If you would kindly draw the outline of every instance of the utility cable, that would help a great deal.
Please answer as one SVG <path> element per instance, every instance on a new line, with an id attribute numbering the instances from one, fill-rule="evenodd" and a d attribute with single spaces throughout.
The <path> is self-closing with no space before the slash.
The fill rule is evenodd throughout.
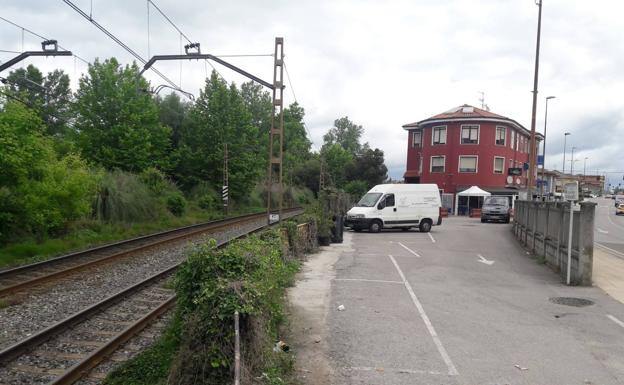
<path id="1" fill-rule="evenodd" d="M 287 67 L 285 60 L 284 63 L 284 67 L 287 77 L 288 83 L 290 87 L 291 92 L 296 103 L 299 104 L 292 83 Z M 312 142 L 312 136 L 309 130 L 305 121 L 302 121 L 303 125 L 310 139 L 310 142 Z"/>
<path id="2" fill-rule="evenodd" d="M 2 20 L 26 32 L 43 40 L 51 40 L 29 29 L 15 23 L 5 18 L 0 16 L 0 20 Z M 77 55 L 72 52 L 73 56 L 86 64 L 90 63 L 86 60 Z M 59 48 L 63 50 L 68 51 L 68 50 L 60 45 L 58 45 Z M 3 51 L 6 52 L 20 53 L 22 52 L 10 51 Z"/>
<path id="3" fill-rule="evenodd" d="M 123 48 L 134 57 L 144 65 L 148 62 L 123 42 L 101 25 L 88 15 L 72 2 L 68 0 L 62 0 L 78 13 L 94 25 L 110 38 Z M 177 90 L 181 90 L 181 88 L 171 80 L 155 68 L 156 67 L 151 66 L 150 69 Z"/>

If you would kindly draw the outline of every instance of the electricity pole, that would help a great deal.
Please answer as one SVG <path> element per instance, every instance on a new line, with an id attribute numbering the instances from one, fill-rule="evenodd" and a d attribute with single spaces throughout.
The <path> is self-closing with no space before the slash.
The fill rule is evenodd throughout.
<path id="1" fill-rule="evenodd" d="M 544 187 L 545 173 L 545 166 L 546 138 L 547 121 L 548 109 L 548 101 L 555 98 L 555 96 L 548 96 L 545 100 L 545 112 L 544 129 L 543 150 L 542 157 L 543 155 L 541 174 L 542 174 L 541 179 L 540 196 L 543 200 Z"/>
<path id="2" fill-rule="evenodd" d="M 283 81 L 284 64 L 283 37 L 276 37 L 275 42 L 272 103 L 272 110 L 269 146 L 269 164 L 267 184 L 267 209 L 268 223 L 276 222 L 280 222 L 282 217 L 283 203 L 283 171 L 282 167 L 283 153 L 283 130 L 284 126 L 283 105 L 283 92 L 284 88 Z M 272 212 L 272 197 L 273 189 L 275 184 L 277 184 L 276 193 L 278 196 L 278 213 L 276 218 Z"/>
<path id="3" fill-rule="evenodd" d="M 536 120 L 537 97 L 538 91 L 539 56 L 540 46 L 542 4 L 543 0 L 535 0 L 539 8 L 537 33 L 536 52 L 535 62 L 534 79 L 531 126 L 530 146 L 529 153 L 529 164 L 528 187 L 528 199 L 533 200 L 532 190 L 536 169 Z"/>

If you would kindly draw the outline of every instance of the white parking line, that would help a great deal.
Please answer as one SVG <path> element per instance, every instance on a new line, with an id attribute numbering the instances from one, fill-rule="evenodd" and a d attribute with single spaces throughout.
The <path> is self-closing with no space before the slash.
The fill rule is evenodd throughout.
<path id="1" fill-rule="evenodd" d="M 432 243 L 436 243 L 436 241 L 432 235 L 432 234 L 428 232 L 429 233 L 427 233 L 432 242 Z"/>
<path id="2" fill-rule="evenodd" d="M 417 257 L 420 257 L 418 258 L 422 257 L 417 253 L 406 246 L 400 242 L 397 243 L 409 252 Z"/>
<path id="3" fill-rule="evenodd" d="M 459 374 L 451 359 L 443 345 L 434 328 L 422 305 L 418 299 L 395 259 L 392 255 L 388 255 L 397 270 L 407 290 L 425 325 L 446 365 L 447 366 L 449 375 L 457 375 Z"/>
<path id="4" fill-rule="evenodd" d="M 624 328 L 624 322 L 620 320 L 614 316 L 609 314 L 607 314 L 607 317 L 620 326 Z"/>
<path id="5" fill-rule="evenodd" d="M 335 278 L 334 281 L 350 281 L 363 282 L 382 283 L 403 284 L 403 282 L 401 281 L 381 280 L 368 279 L 352 278 Z"/>
<path id="6" fill-rule="evenodd" d="M 612 254 L 617 257 L 624 258 L 624 253 L 618 251 L 603 245 L 597 242 L 594 242 L 596 246 L 597 246 Z"/>
<path id="7" fill-rule="evenodd" d="M 609 232 L 605 230 L 598 228 L 597 227 L 597 231 L 600 233 L 604 234 L 608 234 Z"/>

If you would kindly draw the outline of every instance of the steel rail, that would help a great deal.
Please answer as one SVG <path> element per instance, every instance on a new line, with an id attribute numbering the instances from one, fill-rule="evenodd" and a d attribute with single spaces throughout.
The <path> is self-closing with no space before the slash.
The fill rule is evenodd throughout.
<path id="1" fill-rule="evenodd" d="M 132 242 L 154 238 L 165 235 L 173 234 L 172 236 L 163 238 L 149 243 L 108 255 L 90 261 L 26 280 L 15 284 L 0 288 L 0 297 L 8 295 L 33 286 L 42 284 L 76 272 L 83 269 L 93 267 L 135 253 L 160 245 L 196 235 L 201 233 L 226 227 L 231 225 L 258 218 L 262 218 L 265 213 L 257 213 L 194 225 L 119 242 L 60 257 L 50 260 L 5 271 L 0 274 L 0 278 L 6 278 L 6 275 L 14 275 L 25 271 L 39 268 L 61 260 L 72 259 L 91 253 L 129 244 Z M 298 208 L 294 208 L 290 210 L 298 210 Z M 190 229 L 192 231 L 183 232 Z"/>
<path id="2" fill-rule="evenodd" d="M 5 365 L 32 350 L 65 331 L 81 323 L 102 312 L 132 295 L 172 274 L 184 262 L 182 261 L 151 276 L 133 285 L 54 324 L 39 332 L 0 351 L 0 364 Z M 91 353 L 84 359 L 72 367 L 52 382 L 52 384 L 71 384 L 78 380 L 85 375 L 120 346 L 146 327 L 155 319 L 171 308 L 175 303 L 175 295 L 168 298 L 140 319 L 136 321 L 103 345 Z M 225 241 L 220 242 L 216 247 L 221 248 L 233 241 L 269 227 L 271 225 L 263 224 L 251 230 Z M 289 212 L 301 211 L 301 208 L 289 209 Z"/>

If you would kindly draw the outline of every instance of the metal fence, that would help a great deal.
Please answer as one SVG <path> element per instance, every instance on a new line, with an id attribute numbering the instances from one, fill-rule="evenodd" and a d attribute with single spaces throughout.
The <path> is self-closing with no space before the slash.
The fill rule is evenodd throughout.
<path id="1" fill-rule="evenodd" d="M 543 258 L 545 262 L 561 275 L 564 280 L 566 279 L 570 212 L 570 204 L 566 202 L 550 202 L 522 201 L 516 201 L 513 231 L 517 239 L 537 256 Z M 572 255 L 571 262 L 571 284 L 587 286 L 591 286 L 592 282 L 593 253 L 594 241 L 594 223 L 596 202 L 582 202 L 573 211 Z"/>

